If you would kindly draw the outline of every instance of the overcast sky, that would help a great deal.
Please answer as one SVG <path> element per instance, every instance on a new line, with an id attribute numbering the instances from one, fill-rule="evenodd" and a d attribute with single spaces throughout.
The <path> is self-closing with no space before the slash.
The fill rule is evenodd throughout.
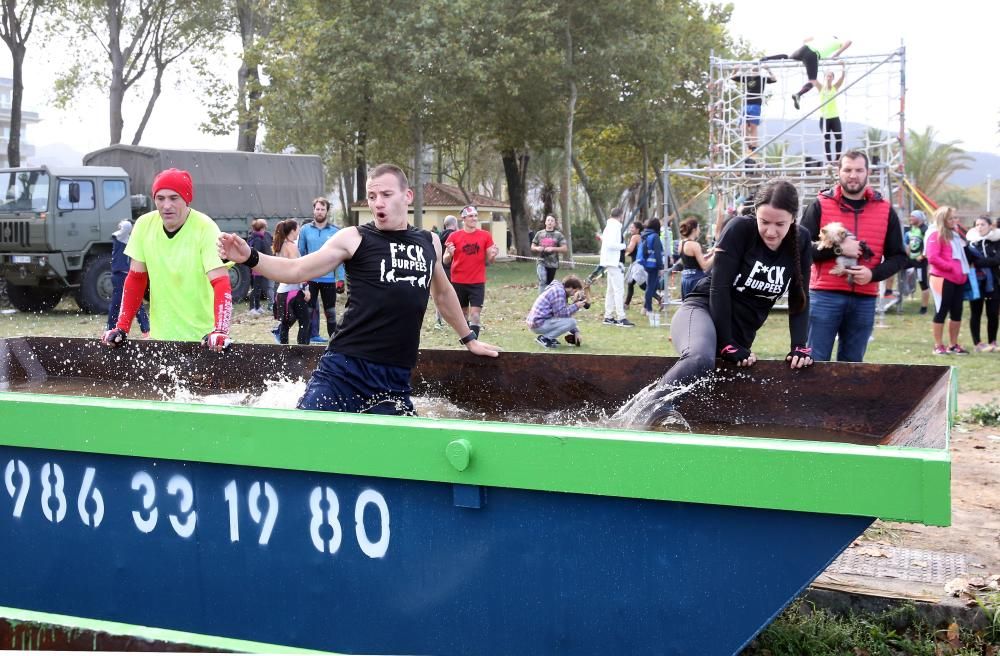
<path id="1" fill-rule="evenodd" d="M 888 0 L 837 0 L 825 3 L 784 0 L 730 0 L 734 6 L 730 31 L 764 53 L 790 52 L 809 36 L 835 35 L 854 41 L 845 55 L 890 53 L 904 44 L 906 60 L 906 126 L 920 131 L 931 125 L 942 141 L 960 140 L 966 150 L 1000 153 L 1000 84 L 997 80 L 996 68 L 1000 23 L 1000 2 L 960 0 L 929 4 Z"/>
<path id="2" fill-rule="evenodd" d="M 848 55 L 887 53 L 906 44 L 906 124 L 917 131 L 933 125 L 942 140 L 960 140 L 965 149 L 1000 153 L 1000 84 L 996 75 L 1000 24 L 1000 2 L 957 0 L 927 6 L 926 12 L 915 3 L 874 0 L 839 0 L 827 3 L 807 2 L 800 0 L 732 0 L 735 8 L 730 30 L 764 53 L 789 52 L 801 44 L 803 37 L 834 34 L 854 41 Z M 44 121 L 30 128 L 29 141 L 38 145 L 62 142 L 83 153 L 108 144 L 107 100 L 95 93 L 85 94 L 70 112 L 49 107 L 53 73 L 68 62 L 59 59 L 58 48 L 41 48 L 41 36 L 33 36 L 28 45 L 25 82 L 26 90 L 24 109 L 39 112 Z M 205 116 L 196 91 L 169 81 L 143 140 L 144 145 L 228 149 L 235 147 L 235 136 L 211 137 L 197 131 Z M 142 110 L 140 103 L 132 103 L 126 116 L 125 139 L 130 139 Z M 10 76 L 9 52 L 2 47 L 0 71 Z M 237 63 L 233 58 L 219 65 L 233 72 Z"/>

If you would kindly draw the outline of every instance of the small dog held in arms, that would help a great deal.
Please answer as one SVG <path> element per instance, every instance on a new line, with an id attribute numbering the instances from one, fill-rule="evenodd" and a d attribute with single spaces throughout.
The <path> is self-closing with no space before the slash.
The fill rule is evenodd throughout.
<path id="1" fill-rule="evenodd" d="M 835 266 L 830 270 L 830 274 L 839 276 L 848 275 L 846 269 L 858 265 L 859 258 L 846 256 L 841 254 L 841 244 L 849 238 L 855 236 L 844 225 L 838 222 L 833 222 L 821 227 L 819 239 L 815 244 L 818 250 L 831 249 L 837 254 Z M 864 241 L 859 242 L 862 261 L 870 257 L 874 254 Z"/>

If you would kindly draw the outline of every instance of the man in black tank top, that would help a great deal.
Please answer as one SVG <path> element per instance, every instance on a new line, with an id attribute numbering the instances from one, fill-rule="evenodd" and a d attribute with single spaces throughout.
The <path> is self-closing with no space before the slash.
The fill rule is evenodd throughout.
<path id="1" fill-rule="evenodd" d="M 340 230 L 317 251 L 293 260 L 259 254 L 235 234 L 222 234 L 219 239 L 219 256 L 243 264 L 277 282 L 298 283 L 344 263 L 351 292 L 341 323 L 312 376 L 298 405 L 299 409 L 386 414 L 413 414 L 410 398 L 410 371 L 416 362 L 420 331 L 430 294 L 439 311 L 469 351 L 477 355 L 497 357 L 496 347 L 479 341 L 468 326 L 454 290 L 441 268 L 441 242 L 435 234 L 408 225 L 407 208 L 414 195 L 401 168 L 386 163 L 371 170 L 366 184 L 368 205 L 376 219 L 372 223 Z"/>

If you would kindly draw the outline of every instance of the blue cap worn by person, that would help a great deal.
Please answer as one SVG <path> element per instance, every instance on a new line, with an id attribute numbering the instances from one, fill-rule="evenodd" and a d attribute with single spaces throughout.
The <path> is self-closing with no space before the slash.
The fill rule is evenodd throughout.
<path id="1" fill-rule="evenodd" d="M 911 217 L 914 217 L 918 219 L 922 222 L 926 222 L 926 216 L 924 212 L 920 210 L 915 210 L 911 213 Z"/>

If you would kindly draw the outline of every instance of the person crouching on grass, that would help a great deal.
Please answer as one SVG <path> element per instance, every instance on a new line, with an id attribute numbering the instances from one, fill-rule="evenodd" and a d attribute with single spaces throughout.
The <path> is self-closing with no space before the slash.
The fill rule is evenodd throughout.
<path id="1" fill-rule="evenodd" d="M 577 346 L 582 346 L 582 339 L 574 314 L 582 308 L 589 308 L 589 303 L 585 296 L 581 280 L 576 275 L 567 275 L 562 281 L 556 280 L 549 284 L 537 298 L 527 316 L 526 321 L 530 329 L 537 334 L 536 341 L 545 348 L 557 348 L 559 336 L 565 334 L 565 338 L 568 343 Z"/>

